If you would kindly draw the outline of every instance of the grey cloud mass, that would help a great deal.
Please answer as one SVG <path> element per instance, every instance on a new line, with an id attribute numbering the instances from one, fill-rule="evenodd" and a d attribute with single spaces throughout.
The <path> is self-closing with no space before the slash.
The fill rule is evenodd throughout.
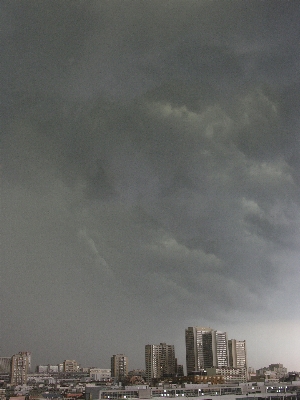
<path id="1" fill-rule="evenodd" d="M 230 338 L 247 339 L 249 364 L 255 368 L 280 362 L 290 370 L 300 370 L 297 337 L 300 326 L 299 301 L 300 188 L 299 135 L 299 64 L 300 10 L 298 1 L 214 0 L 86 1 L 2 0 L 0 4 L 1 44 L 1 294 L 1 354 L 6 357 L 21 350 L 32 351 L 33 363 L 57 363 L 71 358 L 86 366 L 109 367 L 111 354 L 124 353 L 129 357 L 130 368 L 144 368 L 144 344 L 164 342 L 175 344 L 178 362 L 185 365 L 184 328 L 193 325 L 206 325 L 227 331 Z"/>

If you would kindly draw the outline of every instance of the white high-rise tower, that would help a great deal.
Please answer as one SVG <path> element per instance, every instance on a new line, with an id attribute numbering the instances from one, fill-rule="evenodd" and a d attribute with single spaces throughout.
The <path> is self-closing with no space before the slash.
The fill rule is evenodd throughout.
<path id="1" fill-rule="evenodd" d="M 217 365 L 215 365 L 219 368 L 223 367 L 227 367 L 229 364 L 229 355 L 228 346 L 227 333 L 225 332 L 217 331 L 215 332 L 216 336 L 216 341 L 217 361 Z"/>

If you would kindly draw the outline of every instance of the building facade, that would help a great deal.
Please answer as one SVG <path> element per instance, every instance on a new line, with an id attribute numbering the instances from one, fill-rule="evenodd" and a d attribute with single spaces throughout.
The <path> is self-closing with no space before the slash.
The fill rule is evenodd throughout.
<path id="1" fill-rule="evenodd" d="M 229 356 L 229 365 L 230 367 L 239 368 L 245 368 L 247 371 L 247 356 L 246 345 L 246 341 L 241 341 L 234 339 L 232 339 L 228 341 Z"/>
<path id="2" fill-rule="evenodd" d="M 228 358 L 227 353 L 227 337 L 225 332 L 218 332 L 210 328 L 198 327 L 190 327 L 185 330 L 186 356 L 187 375 L 191 375 L 206 368 L 218 367 L 218 359 L 222 367 Z"/>
<path id="3" fill-rule="evenodd" d="M 240 383 L 246 383 L 247 381 L 247 370 L 244 368 L 225 367 L 221 367 L 219 368 L 215 368 L 207 369 L 207 375 L 210 376 L 222 376 L 224 383 L 231 383 L 235 384 Z"/>
<path id="4" fill-rule="evenodd" d="M 128 372 L 128 357 L 123 354 L 116 354 L 111 357 L 111 377 L 116 379 L 118 381 L 122 381 L 127 376 Z"/>
<path id="5" fill-rule="evenodd" d="M 99 390 L 99 400 L 116 399 L 140 399 L 142 400 L 149 399 L 174 398 L 172 399 L 183 398 L 185 399 L 190 398 L 205 400 L 234 400 L 275 400 L 297 400 L 297 392 L 300 393 L 300 385 L 282 386 L 282 383 L 274 384 L 270 386 L 263 383 L 257 383 L 248 385 L 247 383 L 234 384 L 188 384 L 186 383 L 179 386 L 144 387 L 140 385 L 134 386 L 127 386 L 123 389 Z"/>
<path id="6" fill-rule="evenodd" d="M 77 372 L 79 367 L 77 362 L 74 360 L 64 360 L 63 365 L 63 372 L 67 373 L 72 372 Z"/>
<path id="7" fill-rule="evenodd" d="M 151 345 L 149 344 L 145 346 L 145 355 L 146 377 L 146 381 L 150 383 L 152 379 L 159 379 L 161 378 L 175 376 L 176 370 L 176 365 L 175 352 L 174 345 L 169 345 L 165 343 L 161 343 L 158 345 Z"/>
<path id="8" fill-rule="evenodd" d="M 0 373 L 10 373 L 11 369 L 11 357 L 0 357 Z"/>
<path id="9" fill-rule="evenodd" d="M 231 367 L 235 370 L 241 371 L 240 372 L 240 374 L 244 374 L 244 380 L 239 380 L 240 382 L 247 381 L 248 375 L 247 359 L 246 342 L 245 340 L 241 341 L 234 339 L 232 339 L 228 341 L 229 356 L 229 367 Z"/>
<path id="10" fill-rule="evenodd" d="M 186 354 L 187 375 L 191 375 L 208 368 L 225 368 L 229 366 L 229 354 L 227 334 L 226 332 L 214 330 L 210 328 L 196 327 L 190 327 L 185 330 Z"/>
<path id="11" fill-rule="evenodd" d="M 12 356 L 11 359 L 11 381 L 10 381 L 12 385 L 21 385 L 26 384 L 27 380 L 28 368 L 29 363 L 28 356 L 28 352 L 20 352 L 17 354 Z"/>
<path id="12" fill-rule="evenodd" d="M 89 375 L 92 380 L 95 381 L 109 381 L 111 378 L 111 370 L 109 369 L 95 368 L 91 368 L 89 371 Z"/>
<path id="13" fill-rule="evenodd" d="M 229 356 L 228 345 L 227 332 L 217 331 L 215 332 L 216 338 L 216 345 L 217 361 L 217 365 L 215 365 L 219 368 L 224 368 L 229 366 Z"/>

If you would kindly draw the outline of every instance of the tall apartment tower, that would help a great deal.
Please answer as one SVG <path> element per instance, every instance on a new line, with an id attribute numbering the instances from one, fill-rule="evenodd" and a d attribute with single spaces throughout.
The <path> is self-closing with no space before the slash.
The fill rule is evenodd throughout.
<path id="1" fill-rule="evenodd" d="M 28 366 L 29 362 L 28 357 L 28 352 L 20 352 L 17 354 L 12 356 L 11 361 L 11 384 L 14 385 L 21 385 L 26 384 L 27 380 Z"/>
<path id="2" fill-rule="evenodd" d="M 230 367 L 239 368 L 245 368 L 247 371 L 247 356 L 246 345 L 246 341 L 239 341 L 235 339 L 232 339 L 228 341 L 229 354 L 229 365 Z"/>
<path id="3" fill-rule="evenodd" d="M 216 339 L 215 332 L 211 328 L 197 327 L 188 327 L 185 331 L 186 355 L 186 359 L 187 375 L 189 375 L 196 371 L 200 371 L 202 369 L 215 367 L 216 363 Z"/>
<path id="4" fill-rule="evenodd" d="M 27 355 L 28 361 L 28 372 L 29 374 L 32 370 L 31 369 L 32 364 L 31 363 L 31 352 L 27 352 L 29 351 L 25 352 L 23 352 Z"/>
<path id="5" fill-rule="evenodd" d="M 217 365 L 216 365 L 218 368 L 227 367 L 229 366 L 229 356 L 228 343 L 227 334 L 226 332 L 216 331 L 215 333 L 216 337 L 216 341 L 217 361 Z"/>
<path id="6" fill-rule="evenodd" d="M 194 327 L 190 327 L 185 330 L 186 353 L 187 376 L 197 371 L 208 368 L 228 366 L 228 350 L 227 333 L 225 332 L 217 331 L 210 328 Z"/>
<path id="7" fill-rule="evenodd" d="M 114 377 L 117 381 L 121 381 L 127 376 L 128 372 L 128 357 L 127 357 L 123 354 L 116 354 L 111 357 L 111 377 Z"/>
<path id="8" fill-rule="evenodd" d="M 146 381 L 149 382 L 153 379 L 174 376 L 176 371 L 175 352 L 174 345 L 169 345 L 165 343 L 161 343 L 158 345 L 151 345 L 149 344 L 145 346 L 145 355 L 146 377 Z"/>

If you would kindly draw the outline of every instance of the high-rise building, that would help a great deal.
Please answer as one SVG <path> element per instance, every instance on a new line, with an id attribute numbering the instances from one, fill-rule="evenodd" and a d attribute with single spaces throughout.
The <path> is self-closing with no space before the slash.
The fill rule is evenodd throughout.
<path id="1" fill-rule="evenodd" d="M 186 357 L 186 361 L 187 375 L 189 375 L 194 371 L 199 370 L 198 363 L 197 347 L 196 336 L 196 328 L 190 327 L 185 330 Z"/>
<path id="2" fill-rule="evenodd" d="M 217 331 L 215 332 L 216 338 L 216 345 L 217 359 L 217 363 L 216 367 L 220 368 L 227 367 L 228 367 L 229 363 L 228 357 L 229 357 L 228 347 L 227 332 Z"/>
<path id="3" fill-rule="evenodd" d="M 228 349 L 227 332 L 217 331 L 210 328 L 194 327 L 190 327 L 185 330 L 186 352 L 187 375 L 190 375 L 194 373 L 199 372 L 204 369 L 216 367 L 228 367 Z"/>
<path id="4" fill-rule="evenodd" d="M 166 377 L 170 377 L 175 375 L 176 366 L 175 357 L 175 352 L 174 345 L 169 345 L 165 343 L 161 343 L 158 345 L 151 345 L 149 344 L 145 346 L 145 356 L 146 376 L 147 383 L 154 379 Z"/>
<path id="5" fill-rule="evenodd" d="M 236 360 L 237 368 L 246 368 L 247 370 L 247 359 L 246 342 L 245 340 L 241 341 L 236 340 Z"/>
<path id="6" fill-rule="evenodd" d="M 245 368 L 247 371 L 247 356 L 246 345 L 246 341 L 239 341 L 235 339 L 232 339 L 228 341 L 229 354 L 229 366 L 236 368 Z"/>
<path id="7" fill-rule="evenodd" d="M 242 376 L 243 374 L 243 381 L 246 382 L 247 380 L 247 358 L 246 345 L 246 341 L 239 341 L 235 339 L 232 339 L 228 341 L 229 354 L 229 366 L 235 369 L 237 371 L 241 371 L 238 373 Z"/>
<path id="8" fill-rule="evenodd" d="M 1 374 L 10 373 L 11 371 L 11 357 L 0 357 L 0 372 Z"/>
<path id="9" fill-rule="evenodd" d="M 29 362 L 28 357 L 28 352 L 20 352 L 17 354 L 12 356 L 11 359 L 11 384 L 14 385 L 21 385 L 26 384 L 27 380 L 28 366 Z"/>
<path id="10" fill-rule="evenodd" d="M 28 359 L 28 372 L 29 374 L 32 370 L 31 369 L 32 365 L 31 358 L 31 352 L 25 351 L 27 352 L 23 352 L 25 356 L 26 355 Z"/>
<path id="11" fill-rule="evenodd" d="M 175 350 L 174 345 L 169 345 L 165 343 L 160 343 L 159 347 L 160 351 L 160 366 L 161 376 L 164 377 L 170 377 L 175 375 L 176 364 L 175 361 Z"/>
<path id="12" fill-rule="evenodd" d="M 116 354 L 111 357 L 111 377 L 115 378 L 117 381 L 121 381 L 127 376 L 128 370 L 128 357 L 123 354 Z"/>
<path id="13" fill-rule="evenodd" d="M 155 379 L 160 377 L 159 363 L 159 345 L 151 345 L 149 344 L 145 346 L 145 365 L 146 371 L 145 373 L 147 382 L 151 382 L 152 379 Z"/>
<path id="14" fill-rule="evenodd" d="M 209 328 L 195 327 L 190 327 L 185 330 L 186 356 L 187 375 L 190 375 L 196 372 L 206 368 L 211 368 L 217 365 L 216 333 L 213 329 Z"/>

